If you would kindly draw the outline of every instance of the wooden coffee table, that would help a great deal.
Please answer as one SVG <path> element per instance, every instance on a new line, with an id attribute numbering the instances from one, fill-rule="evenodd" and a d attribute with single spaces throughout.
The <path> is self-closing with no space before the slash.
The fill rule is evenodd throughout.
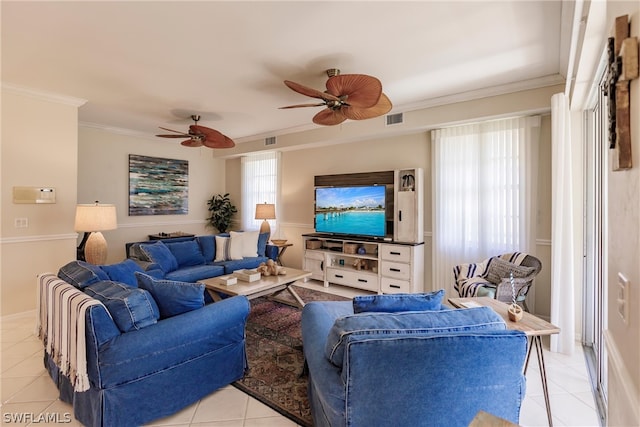
<path id="1" fill-rule="evenodd" d="M 237 283 L 232 285 L 226 285 L 214 282 L 215 278 L 199 280 L 199 283 L 203 283 L 214 301 L 220 301 L 221 299 L 218 292 L 233 296 L 239 295 L 243 295 L 250 299 L 268 295 L 275 296 L 282 292 L 287 291 L 291 294 L 301 309 L 305 304 L 296 292 L 290 287 L 295 281 L 310 277 L 312 273 L 307 271 L 290 268 L 286 268 L 286 274 L 274 276 L 262 276 L 259 280 L 252 282 L 248 282 L 238 279 Z"/>
<path id="2" fill-rule="evenodd" d="M 487 306 L 491 308 L 504 319 L 507 329 L 523 331 L 526 334 L 529 342 L 524 370 L 524 374 L 526 374 L 532 349 L 535 344 L 540 372 L 549 425 L 552 426 L 552 420 L 548 390 L 545 365 L 543 354 L 543 350 L 541 337 L 547 335 L 556 334 L 560 332 L 560 328 L 527 312 L 523 312 L 523 318 L 517 322 L 511 321 L 508 317 L 508 306 L 510 305 L 488 297 L 478 297 L 474 298 L 448 298 L 450 304 L 457 308 L 468 308 L 471 306 Z"/>

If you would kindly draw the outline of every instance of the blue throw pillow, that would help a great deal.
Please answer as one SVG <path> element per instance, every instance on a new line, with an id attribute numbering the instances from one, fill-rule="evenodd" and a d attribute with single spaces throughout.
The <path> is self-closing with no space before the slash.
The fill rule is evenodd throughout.
<path id="1" fill-rule="evenodd" d="M 263 257 L 265 256 L 267 243 L 268 243 L 269 233 L 260 233 L 258 239 L 257 248 L 257 252 L 258 256 Z"/>
<path id="2" fill-rule="evenodd" d="M 506 330 L 506 325 L 502 317 L 489 307 L 479 307 L 470 309 L 391 313 L 363 313 L 345 316 L 336 319 L 328 335 L 325 350 L 325 355 L 335 366 L 342 367 L 345 348 L 349 337 L 365 335 L 377 339 L 420 335 L 427 336 L 444 333 L 475 331 Z"/>
<path id="3" fill-rule="evenodd" d="M 58 273 L 58 277 L 75 287 L 82 290 L 85 287 L 103 280 L 109 280 L 108 275 L 97 266 L 83 261 L 76 260 L 68 263 L 59 269 Z"/>
<path id="4" fill-rule="evenodd" d="M 195 237 L 200 246 L 201 251 L 203 255 L 205 262 L 212 262 L 214 258 L 216 249 L 215 244 L 215 239 L 214 235 L 206 235 L 202 236 Z"/>
<path id="5" fill-rule="evenodd" d="M 143 273 L 137 272 L 135 274 L 137 278 L 139 287 L 149 291 L 155 300 L 159 308 L 161 318 L 166 318 L 170 317 L 204 307 L 204 284 L 183 282 L 160 279 L 156 279 Z"/>
<path id="6" fill-rule="evenodd" d="M 134 260 L 128 259 L 120 263 L 109 265 L 99 266 L 108 276 L 110 280 L 126 284 L 133 287 L 137 287 L 137 280 L 135 276 L 136 271 L 142 272 L 144 271 Z"/>
<path id="7" fill-rule="evenodd" d="M 110 281 L 101 281 L 85 288 L 85 293 L 90 296 L 102 302 L 106 307 L 121 332 L 125 333 L 134 330 L 138 330 L 150 325 L 155 324 L 159 318 L 159 310 L 157 305 L 148 291 L 128 286 L 121 283 Z"/>
<path id="8" fill-rule="evenodd" d="M 166 245 L 162 241 L 148 244 L 141 244 L 140 248 L 148 259 L 153 263 L 157 264 L 163 271 L 165 274 L 175 270 L 178 268 L 178 263 L 175 257 Z"/>
<path id="9" fill-rule="evenodd" d="M 194 240 L 187 241 L 172 243 L 167 243 L 166 245 L 174 256 L 177 262 L 179 268 L 190 266 L 201 265 L 205 263 L 205 259 L 198 243 Z"/>
<path id="10" fill-rule="evenodd" d="M 437 291 L 428 293 L 406 294 L 370 295 L 360 296 L 353 297 L 353 307 L 354 313 L 371 312 L 387 312 L 391 313 L 395 312 L 414 311 L 427 311 L 440 310 L 445 291 L 442 289 Z"/>

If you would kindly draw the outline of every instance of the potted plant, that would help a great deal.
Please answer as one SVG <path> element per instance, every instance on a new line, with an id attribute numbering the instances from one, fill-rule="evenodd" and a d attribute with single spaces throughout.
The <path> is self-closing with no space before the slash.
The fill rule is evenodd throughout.
<path id="1" fill-rule="evenodd" d="M 221 233 L 226 232 L 230 225 L 232 217 L 237 211 L 236 207 L 231 202 L 228 193 L 221 195 L 214 195 L 211 199 L 207 201 L 208 208 L 210 215 L 207 219 L 210 225 L 217 229 Z"/>

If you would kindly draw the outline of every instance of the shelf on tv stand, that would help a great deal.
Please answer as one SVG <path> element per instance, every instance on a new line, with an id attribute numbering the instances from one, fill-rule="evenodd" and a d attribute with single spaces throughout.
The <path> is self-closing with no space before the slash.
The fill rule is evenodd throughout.
<path id="1" fill-rule="evenodd" d="M 378 293 L 414 293 L 423 291 L 424 264 L 424 243 L 399 243 L 356 237 L 340 237 L 317 233 L 303 234 L 304 244 L 303 269 L 313 272 L 311 278 L 323 281 L 325 287 L 335 284 L 357 288 Z"/>

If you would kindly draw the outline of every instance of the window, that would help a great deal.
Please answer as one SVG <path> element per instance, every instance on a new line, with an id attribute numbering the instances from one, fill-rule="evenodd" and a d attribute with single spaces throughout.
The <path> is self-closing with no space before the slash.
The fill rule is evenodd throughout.
<path id="1" fill-rule="evenodd" d="M 458 296 L 453 289 L 453 266 L 464 263 L 478 262 L 491 256 L 512 251 L 532 253 L 535 241 L 535 220 L 537 195 L 536 176 L 540 117 L 522 117 L 491 121 L 436 130 L 432 131 L 433 157 L 434 278 L 434 283 L 446 287 L 449 296 Z"/>
<path id="2" fill-rule="evenodd" d="M 280 152 L 268 152 L 259 154 L 242 157 L 241 161 L 242 173 L 242 204 L 241 208 L 242 224 L 243 230 L 259 230 L 262 220 L 255 220 L 255 212 L 256 204 L 263 203 L 268 203 L 275 204 L 276 212 L 276 218 L 279 218 L 278 210 L 280 187 L 279 170 Z M 277 228 L 277 219 L 269 221 L 272 236 Z"/>

